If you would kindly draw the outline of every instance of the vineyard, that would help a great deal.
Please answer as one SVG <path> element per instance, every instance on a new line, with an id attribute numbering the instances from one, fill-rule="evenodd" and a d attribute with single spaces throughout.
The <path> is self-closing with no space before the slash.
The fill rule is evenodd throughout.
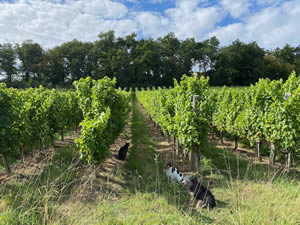
<path id="1" fill-rule="evenodd" d="M 209 77 L 185 76 L 179 81 L 174 80 L 174 88 L 158 88 L 135 90 L 123 90 L 116 88 L 116 79 L 104 78 L 96 81 L 89 77 L 74 81 L 72 90 L 37 88 L 22 89 L 7 88 L 4 84 L 0 84 L 0 151 L 3 161 L 2 176 L 5 171 L 8 178 L 0 181 L 0 224 L 189 224 L 296 224 L 300 222 L 299 208 L 300 111 L 300 78 L 293 72 L 286 81 L 263 79 L 248 87 L 209 87 Z M 215 195 L 217 206 L 214 210 L 194 209 L 189 208 L 190 199 L 186 190 L 178 184 L 169 183 L 162 168 L 165 161 L 170 161 L 185 174 L 195 174 Z M 32 166 L 30 154 L 40 151 L 47 151 L 50 145 L 53 150 L 53 155 L 44 161 L 44 165 L 37 168 L 40 172 L 33 175 L 14 174 L 15 165 Z M 126 161 L 117 160 L 116 156 L 123 143 L 130 143 Z M 58 139 L 66 139 L 68 132 L 76 130 L 76 138 L 62 147 L 57 144 Z M 254 154 L 247 158 L 238 154 L 242 147 L 255 154 L 256 160 L 252 159 Z M 269 166 L 260 161 L 267 159 Z"/>
<path id="2" fill-rule="evenodd" d="M 179 84 L 176 80 L 173 89 L 142 90 L 137 92 L 137 96 L 139 100 L 143 105 L 153 121 L 159 126 L 164 134 L 175 137 L 173 142 L 178 142 L 182 149 L 191 153 L 195 153 L 196 163 L 195 167 L 197 168 L 202 146 L 207 142 L 208 130 L 218 133 L 223 144 L 223 134 L 229 136 L 235 140 L 235 149 L 238 148 L 238 139 L 242 139 L 247 140 L 251 146 L 256 145 L 256 153 L 259 159 L 261 159 L 261 144 L 264 143 L 269 146 L 270 164 L 274 165 L 275 158 L 276 154 L 283 155 L 286 159 L 286 166 L 290 169 L 292 158 L 299 157 L 300 147 L 300 78 L 293 72 L 286 81 L 272 81 L 268 79 L 263 79 L 248 88 L 210 88 L 208 85 L 208 78 L 200 77 L 201 78 L 184 76 Z M 198 101 L 193 103 L 193 96 L 198 96 Z"/>
<path id="3" fill-rule="evenodd" d="M 0 152 L 3 158 L 5 168 L 7 173 L 11 171 L 6 155 L 16 151 L 20 152 L 21 161 L 24 161 L 24 150 L 31 152 L 34 146 L 39 145 L 40 150 L 49 139 L 54 146 L 54 137 L 58 132 L 64 139 L 64 132 L 72 128 L 80 126 L 81 132 L 81 137 L 76 141 L 80 154 L 81 159 L 90 162 L 94 160 L 102 161 L 107 154 L 110 145 L 118 135 L 123 126 L 128 114 L 128 103 L 130 99 L 130 93 L 114 88 L 116 81 L 106 78 L 97 81 L 87 78 L 74 82 L 75 91 L 67 90 L 58 90 L 54 89 L 50 90 L 40 87 L 35 89 L 31 88 L 25 90 L 21 90 L 10 88 L 6 88 L 5 84 L 0 84 L 0 145 Z"/>
<path id="4" fill-rule="evenodd" d="M 218 133 L 222 141 L 224 134 L 234 139 L 237 147 L 237 139 L 246 139 L 251 146 L 256 145 L 256 153 L 259 159 L 261 158 L 261 144 L 265 143 L 269 146 L 270 164 L 274 164 L 276 154 L 283 155 L 286 159 L 287 168 L 290 168 L 292 159 L 299 156 L 300 142 L 300 78 L 293 72 L 286 81 L 272 81 L 268 79 L 263 79 L 248 88 L 210 88 L 208 84 L 208 78 L 200 77 L 201 78 L 183 76 L 180 82 L 175 81 L 174 88 L 170 89 L 145 90 L 137 91 L 137 97 L 146 109 L 151 118 L 161 129 L 164 134 L 174 137 L 174 144 L 189 152 L 194 153 L 199 162 L 201 145 L 206 144 L 209 131 Z M 81 158 L 87 162 L 104 160 L 109 151 L 109 146 L 118 135 L 123 126 L 128 114 L 128 105 L 131 93 L 114 88 L 116 81 L 106 78 L 96 81 L 88 77 L 74 82 L 75 91 L 59 90 L 49 90 L 42 87 L 34 89 L 19 90 L 5 87 L 5 84 L 1 84 L 0 92 L 1 102 L 1 152 L 6 170 L 9 174 L 10 168 L 5 156 L 11 151 L 19 150 L 22 161 L 25 149 L 31 148 L 38 143 L 41 149 L 47 137 L 54 145 L 54 135 L 60 132 L 62 140 L 64 131 L 80 125 L 81 131 L 81 136 L 77 141 Z M 196 94 L 199 101 L 193 103 L 193 98 Z"/>

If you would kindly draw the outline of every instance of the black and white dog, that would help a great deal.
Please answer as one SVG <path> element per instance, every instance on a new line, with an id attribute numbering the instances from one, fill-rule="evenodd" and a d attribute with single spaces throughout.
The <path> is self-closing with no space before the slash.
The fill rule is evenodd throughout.
<path id="1" fill-rule="evenodd" d="M 122 147 L 120 149 L 118 155 L 118 159 L 121 160 L 125 160 L 126 156 L 128 151 L 129 143 L 127 143 Z"/>
<path id="2" fill-rule="evenodd" d="M 203 208 L 207 208 L 211 209 L 215 207 L 216 205 L 216 203 L 215 198 L 211 192 L 200 183 L 198 181 L 196 177 L 191 175 L 186 175 L 182 180 L 182 184 L 187 187 L 188 185 L 190 192 L 190 194 L 192 198 L 192 204 L 196 203 L 196 208 L 200 207 Z"/>
<path id="3" fill-rule="evenodd" d="M 170 162 L 169 162 L 165 164 L 164 171 L 165 172 L 167 176 L 169 181 L 171 180 L 172 182 L 175 181 L 179 183 L 182 183 L 183 178 L 183 174 L 176 168 L 172 166 Z"/>

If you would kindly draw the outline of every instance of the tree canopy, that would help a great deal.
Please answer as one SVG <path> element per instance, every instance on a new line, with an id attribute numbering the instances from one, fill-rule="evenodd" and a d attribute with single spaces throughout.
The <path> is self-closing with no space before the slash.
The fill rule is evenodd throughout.
<path id="1" fill-rule="evenodd" d="M 134 87 L 173 86 L 173 78 L 178 79 L 184 74 L 191 75 L 195 71 L 210 77 L 210 85 L 219 86 L 225 85 L 242 86 L 257 82 L 259 78 L 281 79 L 286 80 L 293 70 L 300 74 L 300 46 L 294 47 L 287 44 L 282 48 L 277 48 L 271 51 L 263 49 L 255 42 L 247 43 L 237 40 L 228 46 L 220 47 L 220 41 L 215 37 L 202 41 L 197 41 L 193 38 L 188 38 L 184 40 L 179 40 L 174 33 L 170 33 L 165 36 L 155 39 L 138 39 L 135 33 L 122 37 L 117 37 L 113 30 L 105 33 L 100 33 L 97 40 L 93 42 L 83 42 L 76 39 L 46 50 L 38 43 L 31 41 L 25 41 L 20 44 L 13 45 L 8 43 L 0 44 L 0 74 L 8 86 L 19 87 L 36 87 L 42 84 L 47 87 L 72 87 L 72 82 L 89 76 L 96 80 L 107 76 L 111 78 L 117 77 L 117 87 Z"/>

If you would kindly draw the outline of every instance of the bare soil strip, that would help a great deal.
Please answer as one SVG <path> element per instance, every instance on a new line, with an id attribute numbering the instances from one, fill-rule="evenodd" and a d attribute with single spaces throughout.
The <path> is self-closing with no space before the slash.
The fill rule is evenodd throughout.
<path id="1" fill-rule="evenodd" d="M 79 136 L 80 138 L 80 133 L 72 131 L 69 135 L 64 137 L 64 141 L 59 140 L 55 142 L 55 146 L 50 146 L 46 148 L 40 149 L 42 150 L 36 149 L 25 156 L 24 162 L 19 162 L 15 163 L 12 167 L 12 174 L 7 174 L 3 171 L 0 172 L 0 184 L 13 181 L 19 181 L 23 182 L 29 179 L 33 176 L 39 175 L 43 170 L 43 169 L 52 158 L 55 152 L 56 151 L 65 146 L 69 145 L 75 141 Z"/>
<path id="2" fill-rule="evenodd" d="M 244 144 L 240 143 L 238 144 L 238 148 L 236 152 L 234 149 L 234 145 L 235 145 L 234 141 L 230 140 L 226 138 L 223 138 L 223 143 L 225 144 L 222 144 L 220 138 L 213 138 L 209 137 L 209 144 L 221 150 L 228 151 L 229 151 L 233 153 L 237 153 L 243 158 L 255 164 L 266 165 L 264 166 L 269 166 L 269 160 L 270 160 L 268 156 L 262 156 L 260 162 L 254 150 L 254 146 L 251 150 L 249 147 L 244 147 Z M 279 162 L 275 162 L 273 168 L 285 170 L 285 164 L 283 164 Z M 294 170 L 300 172 L 297 168 L 291 168 L 291 170 Z"/>

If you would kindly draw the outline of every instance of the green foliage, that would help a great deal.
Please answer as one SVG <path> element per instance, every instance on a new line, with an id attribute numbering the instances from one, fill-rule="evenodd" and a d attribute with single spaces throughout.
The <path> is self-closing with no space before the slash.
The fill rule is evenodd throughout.
<path id="1" fill-rule="evenodd" d="M 83 114 L 83 120 L 80 124 L 81 128 L 81 137 L 76 141 L 80 152 L 80 157 L 88 162 L 95 160 L 100 161 L 104 159 L 109 152 L 109 147 L 120 132 L 126 121 L 129 109 L 128 105 L 130 98 L 130 93 L 115 88 L 116 80 L 106 77 L 97 81 L 88 77 L 85 79 L 81 78 L 79 81 L 75 81 L 74 84 L 76 90 L 79 106 Z"/>
<path id="2" fill-rule="evenodd" d="M 82 117 L 81 112 L 78 108 L 77 100 L 75 97 L 75 92 L 68 91 L 52 90 L 45 89 L 41 86 L 35 89 L 31 88 L 24 90 L 19 90 L 11 88 L 7 88 L 1 83 L 0 88 L 1 120 L 0 118 L 1 136 L 1 141 L 0 152 L 2 153 L 9 150 L 17 150 L 20 148 L 32 148 L 34 144 L 38 143 L 42 145 L 46 137 L 49 136 L 53 137 L 55 133 L 68 129 L 79 123 Z"/>
<path id="3" fill-rule="evenodd" d="M 78 125 L 82 118 L 85 119 L 81 122 L 82 132 L 82 136 L 77 142 L 80 147 L 81 158 L 90 162 L 92 160 L 103 160 L 109 151 L 109 146 L 119 133 L 125 123 L 128 113 L 128 104 L 131 96 L 131 92 L 127 92 L 114 88 L 116 81 L 108 78 L 96 81 L 88 77 L 79 81 L 74 83 L 76 87 L 76 91 L 50 90 L 42 87 L 23 90 L 8 88 L 3 84 L 0 85 L 0 95 L 1 115 L 0 126 L 1 130 L 0 139 L 1 140 L 0 153 L 2 153 L 21 148 L 30 148 L 38 142 L 41 148 L 45 138 L 49 136 L 53 140 L 55 134 L 71 128 Z"/>
<path id="4" fill-rule="evenodd" d="M 14 47 L 11 44 L 7 43 L 1 46 L 0 44 L 0 70 L 1 72 L 5 72 L 7 77 L 6 81 L 9 83 L 13 82 L 12 81 L 12 76 L 17 73 L 16 62 L 16 55 Z"/>
<path id="5" fill-rule="evenodd" d="M 245 86 L 255 82 L 260 78 L 263 77 L 263 72 L 264 64 L 263 58 L 265 53 L 264 49 L 261 48 L 254 42 L 247 44 L 244 43 L 239 40 L 236 40 L 229 46 L 224 47 L 221 51 L 219 55 L 218 60 L 216 64 L 216 71 L 212 77 L 213 83 L 216 85 L 232 85 Z"/>
<path id="6" fill-rule="evenodd" d="M 4 83 L 0 83 L 0 135 L 0 153 L 3 154 L 7 152 L 11 147 L 11 145 L 15 142 L 13 133 L 14 131 L 12 125 L 15 118 L 14 117 L 14 113 L 13 108 L 12 99 L 10 95 L 10 90 L 6 88 L 6 86 Z"/>
<path id="7" fill-rule="evenodd" d="M 174 91 L 176 94 L 174 101 L 175 101 L 175 116 L 172 118 L 175 122 L 176 137 L 177 136 L 181 145 L 191 150 L 194 145 L 200 145 L 206 142 L 208 130 L 208 125 L 204 117 L 202 116 L 203 110 L 206 108 L 201 106 L 205 104 L 207 99 L 208 91 L 208 78 L 204 78 L 202 75 L 199 80 L 195 77 L 189 77 L 184 75 L 179 85 L 175 80 Z M 200 97 L 197 103 L 197 113 L 193 111 L 192 103 L 194 94 Z"/>
<path id="8" fill-rule="evenodd" d="M 180 144 L 187 149 L 191 149 L 194 144 L 200 145 L 206 142 L 208 126 L 215 127 L 220 131 L 236 137 L 245 138 L 253 145 L 257 141 L 265 141 L 275 144 L 277 149 L 282 148 L 290 152 L 298 153 L 300 145 L 300 78 L 293 72 L 285 82 L 278 80 L 260 79 L 255 85 L 251 85 L 249 88 L 212 88 L 208 89 L 208 79 L 201 77 L 198 81 L 196 78 L 184 76 L 179 84 L 176 80 L 173 89 L 156 89 L 144 91 L 138 91 L 137 96 L 154 122 L 159 125 L 163 132 L 178 137 Z M 198 115 L 192 109 L 192 101 L 193 95 L 200 95 L 200 100 L 197 105 Z"/>
<path id="9" fill-rule="evenodd" d="M 207 120 L 204 115 L 208 114 L 207 100 L 208 90 L 208 78 L 201 77 L 200 79 L 184 75 L 180 83 L 175 80 L 174 85 L 174 89 L 161 89 L 150 91 L 145 91 L 137 92 L 137 96 L 139 100 L 144 106 L 146 110 L 149 114 L 153 121 L 157 123 L 165 133 L 167 133 L 177 137 L 181 145 L 187 149 L 191 150 L 194 145 L 201 145 L 206 142 L 208 130 L 208 125 Z M 194 112 L 192 107 L 193 95 L 199 95 L 200 99 L 197 104 L 197 109 L 198 113 Z"/>
<path id="10" fill-rule="evenodd" d="M 257 141 L 264 140 L 275 145 L 278 149 L 282 148 L 290 152 L 298 152 L 300 137 L 300 125 L 299 120 L 300 106 L 300 80 L 294 71 L 284 84 L 282 80 L 272 81 L 268 79 L 261 79 L 256 84 L 244 89 L 230 88 L 224 88 L 219 90 L 216 99 L 216 107 L 212 119 L 212 123 L 218 130 L 227 132 L 232 135 L 248 139 L 253 144 Z"/>
<path id="11" fill-rule="evenodd" d="M 33 41 L 25 41 L 20 45 L 17 44 L 16 48 L 16 52 L 18 56 L 18 58 L 21 62 L 21 66 L 20 64 L 21 69 L 25 74 L 24 78 L 26 82 L 28 82 L 30 78 L 35 76 L 40 78 L 41 80 L 40 65 L 42 61 L 43 56 L 44 52 L 40 44 L 32 42 Z"/>

